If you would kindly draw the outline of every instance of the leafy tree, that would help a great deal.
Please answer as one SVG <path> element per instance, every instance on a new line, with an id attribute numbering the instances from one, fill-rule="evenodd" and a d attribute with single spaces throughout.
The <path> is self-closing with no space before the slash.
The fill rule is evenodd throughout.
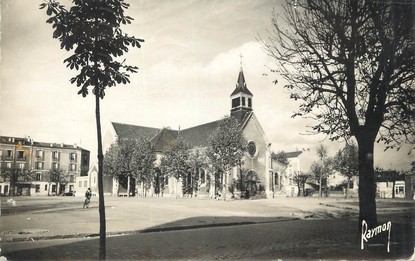
<path id="1" fill-rule="evenodd" d="M 301 190 L 303 192 L 303 196 L 306 196 L 305 191 L 305 185 L 307 181 L 310 177 L 310 175 L 308 174 L 306 174 L 300 171 L 294 171 L 293 180 L 295 184 L 296 182 L 298 189 L 298 198 L 301 194 Z"/>
<path id="2" fill-rule="evenodd" d="M 283 151 L 279 151 L 281 152 L 275 153 L 273 152 L 271 155 L 272 160 L 274 160 L 278 162 L 279 163 L 284 166 L 288 166 L 289 165 L 289 161 L 285 152 Z"/>
<path id="3" fill-rule="evenodd" d="M 220 121 L 217 127 L 210 136 L 208 142 L 209 145 L 208 150 L 208 156 L 218 172 L 222 177 L 218 179 L 222 186 L 222 194 L 223 200 L 226 200 L 226 196 L 228 184 L 228 175 L 233 167 L 237 166 L 242 159 L 243 153 L 246 149 L 246 142 L 243 136 L 242 131 L 238 122 L 233 116 L 229 117 L 226 117 Z"/>
<path id="4" fill-rule="evenodd" d="M 353 142 L 346 145 L 343 149 L 338 151 L 334 157 L 333 164 L 333 168 L 341 174 L 347 178 L 346 198 L 350 197 L 349 196 L 350 184 L 352 178 L 359 175 L 359 171 L 358 150 L 357 145 Z"/>
<path id="5" fill-rule="evenodd" d="M 388 148 L 398 146 L 404 142 L 414 142 L 413 106 L 415 93 L 413 88 L 415 75 L 415 47 L 413 35 L 414 24 L 407 21 L 413 21 L 413 1 L 408 0 L 396 1 L 376 1 L 344 0 L 340 1 L 320 0 L 299 1 L 294 5 L 287 4 L 283 10 L 284 21 L 279 20 L 275 14 L 272 21 L 274 28 L 267 42 L 263 41 L 267 53 L 277 61 L 279 67 L 273 71 L 281 75 L 288 83 L 285 87 L 291 92 L 290 98 L 300 101 L 299 111 L 293 115 L 315 118 L 316 123 L 310 131 L 314 133 L 325 133 L 331 140 L 348 139 L 352 136 L 356 138 L 359 150 L 359 230 L 364 219 L 370 228 L 377 226 L 376 203 L 376 189 L 373 163 L 374 141 L 384 142 Z"/>
<path id="6" fill-rule="evenodd" d="M 190 168 L 188 164 L 189 154 L 189 146 L 179 135 L 175 142 L 170 149 L 166 151 L 164 156 L 161 161 L 160 167 L 163 173 L 165 173 L 170 177 L 174 177 L 176 180 L 176 193 L 178 193 L 178 189 L 179 181 L 187 178 Z M 183 191 L 187 187 L 182 187 Z"/>
<path id="7" fill-rule="evenodd" d="M 4 182 L 9 181 L 10 183 L 9 195 L 13 197 L 16 193 L 16 183 L 21 173 L 18 169 L 12 168 L 1 168 L 1 171 L 0 169 L 2 179 Z"/>
<path id="8" fill-rule="evenodd" d="M 56 187 L 56 195 L 58 195 L 60 191 L 60 188 L 61 184 L 67 183 L 69 179 L 69 173 L 64 171 L 60 169 L 50 169 L 49 172 L 49 184 L 52 183 L 54 183 Z M 48 194 L 49 196 L 49 191 Z"/>
<path id="9" fill-rule="evenodd" d="M 131 164 L 132 160 L 132 156 L 134 152 L 134 146 L 130 146 L 133 140 L 117 140 L 116 143 L 113 143 L 105 154 L 103 168 L 103 173 L 114 177 L 118 180 L 121 185 L 127 186 L 127 194 L 130 195 L 130 179 L 132 176 L 133 169 Z"/>
<path id="10" fill-rule="evenodd" d="M 106 87 L 111 87 L 121 83 L 129 83 L 129 73 L 136 73 L 138 68 L 116 60 L 129 50 L 129 46 L 136 47 L 141 47 L 142 40 L 128 35 L 121 30 L 121 24 L 130 24 L 133 19 L 124 13 L 129 6 L 124 0 L 102 0 L 98 1 L 86 0 L 73 0 L 73 5 L 69 10 L 54 0 L 50 0 L 40 5 L 40 9 L 46 9 L 46 14 L 51 17 L 45 21 L 54 27 L 53 37 L 58 39 L 61 43 L 60 48 L 69 51 L 73 51 L 73 54 L 63 61 L 71 69 L 80 70 L 79 74 L 70 80 L 71 84 L 76 84 L 80 89 L 78 93 L 84 97 L 88 95 L 90 86 L 95 97 L 98 150 L 98 180 L 100 224 L 100 244 L 99 259 L 106 259 L 106 246 L 105 235 L 106 227 L 102 172 L 103 163 L 102 140 L 100 116 L 100 99 L 104 98 Z"/>
<path id="11" fill-rule="evenodd" d="M 187 163 L 190 168 L 190 173 L 189 171 L 188 177 L 190 177 L 190 182 L 186 182 L 187 190 L 188 191 L 192 194 L 192 196 L 197 194 L 199 190 L 199 186 L 200 174 L 203 168 L 206 168 L 208 164 L 209 160 L 206 155 L 206 151 L 200 148 L 194 148 L 189 152 L 189 156 L 188 161 Z"/>
<path id="12" fill-rule="evenodd" d="M 142 195 L 145 196 L 145 188 L 150 188 L 151 184 L 154 179 L 154 163 L 156 160 L 156 154 L 154 148 L 149 141 L 140 138 L 135 140 L 130 144 L 134 146 L 133 152 L 131 156 L 131 164 L 132 174 L 136 181 L 140 181 L 142 190 Z"/>
<path id="13" fill-rule="evenodd" d="M 149 142 L 141 138 L 137 139 L 122 139 L 111 145 L 105 155 L 103 168 L 105 174 L 113 176 L 122 184 L 127 185 L 128 196 L 131 194 L 131 181 L 135 180 L 136 183 L 141 181 L 142 195 L 144 195 L 144 185 L 150 185 L 153 177 L 154 163 L 156 159 L 155 152 L 153 148 Z"/>

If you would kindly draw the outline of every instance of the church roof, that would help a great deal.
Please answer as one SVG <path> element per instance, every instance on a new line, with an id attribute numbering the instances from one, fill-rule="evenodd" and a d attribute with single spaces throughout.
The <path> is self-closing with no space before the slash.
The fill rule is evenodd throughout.
<path id="1" fill-rule="evenodd" d="M 147 127 L 134 125 L 118 123 L 112 122 L 112 124 L 117 136 L 121 138 L 131 138 L 133 139 L 139 137 L 149 140 L 155 136 L 156 134 L 160 132 L 160 129 L 156 128 Z"/>
<path id="2" fill-rule="evenodd" d="M 218 121 L 211 122 L 193 127 L 180 131 L 179 135 L 187 142 L 193 147 L 203 146 L 207 146 L 210 134 L 216 129 L 220 120 L 216 120 Z"/>
<path id="3" fill-rule="evenodd" d="M 156 151 L 164 151 L 171 147 L 172 142 L 177 138 L 179 134 L 191 147 L 203 146 L 207 146 L 210 134 L 216 129 L 220 120 L 218 120 L 193 127 L 179 131 L 166 128 L 161 129 L 127 124 L 111 122 L 114 127 L 115 131 L 119 138 L 136 138 L 141 137 L 150 141 L 154 147 Z"/>
<path id="4" fill-rule="evenodd" d="M 301 153 L 302 155 L 302 151 L 295 151 L 293 152 L 286 152 L 285 154 L 287 158 L 293 158 L 298 157 Z"/>
<path id="5" fill-rule="evenodd" d="M 231 96 L 232 96 L 239 93 L 243 93 L 248 95 L 253 96 L 253 95 L 248 89 L 246 85 L 246 84 L 243 72 L 242 67 L 241 67 L 238 78 L 235 90 L 232 92 Z"/>
<path id="6" fill-rule="evenodd" d="M 173 130 L 165 128 L 164 128 L 159 131 L 159 133 L 154 136 L 150 141 L 150 142 L 154 147 L 156 152 L 157 151 L 165 151 L 171 148 L 173 145 L 177 137 L 178 133 L 178 131 Z"/>

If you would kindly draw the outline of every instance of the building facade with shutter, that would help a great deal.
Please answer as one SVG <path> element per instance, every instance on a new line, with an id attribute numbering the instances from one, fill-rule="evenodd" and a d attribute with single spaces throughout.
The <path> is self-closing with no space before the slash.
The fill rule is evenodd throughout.
<path id="1" fill-rule="evenodd" d="M 61 144 L 57 143 L 38 142 L 28 138 L 0 136 L 0 195 L 7 196 L 11 195 L 34 196 L 40 196 L 70 194 L 75 193 L 76 177 L 88 176 L 90 157 L 90 152 L 76 145 Z"/>

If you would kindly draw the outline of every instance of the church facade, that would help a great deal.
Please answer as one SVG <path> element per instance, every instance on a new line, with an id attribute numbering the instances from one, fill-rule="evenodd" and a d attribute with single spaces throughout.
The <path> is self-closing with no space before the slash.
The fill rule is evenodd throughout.
<path id="1" fill-rule="evenodd" d="M 230 115 L 238 120 L 244 136 L 247 142 L 247 149 L 243 158 L 243 168 L 246 173 L 245 178 L 246 189 L 244 197 L 249 197 L 256 196 L 270 198 L 274 197 L 276 190 L 281 189 L 280 179 L 281 173 L 282 168 L 277 164 L 271 160 L 271 145 L 253 110 L 253 95 L 249 90 L 246 83 L 242 67 L 241 67 L 237 80 L 236 87 L 230 95 L 231 106 Z M 105 150 L 107 148 L 118 139 L 132 139 L 140 137 L 145 139 L 151 142 L 155 149 L 157 157 L 155 165 L 158 166 L 169 144 L 176 139 L 179 135 L 193 148 L 201 148 L 202 150 L 207 147 L 210 134 L 216 129 L 220 120 L 218 120 L 181 130 L 175 130 L 167 128 L 155 128 L 121 123 L 111 122 L 105 133 L 103 142 Z M 206 168 L 200 175 L 199 180 L 200 191 L 198 192 L 198 196 L 215 197 L 213 183 L 215 182 L 207 182 L 208 178 L 213 176 Z M 121 187 L 118 181 L 110 177 L 106 177 L 104 172 L 104 192 L 108 195 L 126 195 L 126 189 Z M 177 186 L 181 182 L 172 178 L 168 178 L 165 183 L 166 185 L 162 196 L 176 196 L 181 194 Z M 240 171 L 238 167 L 234 167 L 229 174 L 228 180 L 238 180 Z M 155 190 L 153 187 L 146 196 L 153 196 Z"/>

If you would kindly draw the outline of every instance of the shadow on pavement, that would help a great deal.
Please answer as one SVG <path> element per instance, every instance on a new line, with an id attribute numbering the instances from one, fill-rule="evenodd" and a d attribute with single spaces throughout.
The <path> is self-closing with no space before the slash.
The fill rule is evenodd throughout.
<path id="1" fill-rule="evenodd" d="M 414 227 L 408 224 L 393 224 L 391 232 L 390 245 L 390 252 L 386 252 L 387 240 L 387 234 L 383 233 L 366 243 L 363 250 L 360 247 L 360 237 L 357 230 L 357 221 L 348 219 L 310 220 L 285 220 L 276 218 L 252 217 L 248 218 L 224 217 L 200 217 L 179 220 L 132 233 L 128 235 L 107 237 L 107 259 L 112 260 L 218 260 L 231 260 L 238 259 L 247 260 L 270 259 L 338 259 L 369 260 L 409 258 L 414 252 Z M 11 260 L 98 260 L 99 238 L 92 239 L 62 240 L 46 240 L 35 242 L 10 243 L 2 246 L 2 255 Z"/>

